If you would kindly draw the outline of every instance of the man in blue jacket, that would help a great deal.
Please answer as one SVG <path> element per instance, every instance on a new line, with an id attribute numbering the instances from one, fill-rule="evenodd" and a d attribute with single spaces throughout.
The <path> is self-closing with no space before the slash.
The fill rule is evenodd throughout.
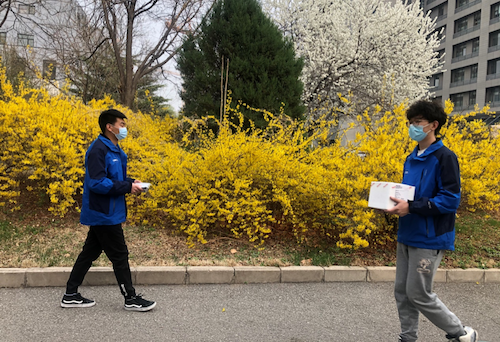
<path id="1" fill-rule="evenodd" d="M 442 126 L 446 123 L 447 117 L 441 105 L 435 102 L 421 100 L 410 106 L 406 113 L 409 124 L 409 136 L 419 144 L 405 161 L 403 179 L 402 183 L 415 186 L 415 201 L 407 201 L 391 198 L 397 204 L 386 212 L 400 216 L 399 222 L 397 252 L 397 264 L 395 286 L 395 296 L 401 325 L 400 342 L 413 342 L 417 340 L 419 313 L 423 314 L 430 321 L 445 332 L 449 341 L 464 342 L 476 342 L 478 338 L 476 331 L 469 327 L 464 327 L 459 319 L 443 304 L 432 290 L 434 276 L 439 266 L 445 250 L 454 250 L 455 230 L 454 225 L 456 212 L 460 202 L 461 190 L 459 164 L 456 155 L 444 145 L 442 141 L 437 137 Z"/>
<path id="2" fill-rule="evenodd" d="M 99 118 L 99 123 L 102 133 L 88 148 L 85 158 L 85 165 L 86 169 L 81 213 L 80 220 L 82 224 L 90 226 L 87 238 L 82 250 L 75 263 L 67 283 L 66 291 L 61 302 L 61 307 L 90 307 L 95 305 L 94 301 L 83 297 L 77 290 L 92 264 L 100 255 L 103 250 L 112 263 L 115 275 L 122 294 L 125 299 L 124 309 L 134 311 L 148 311 L 154 308 L 157 303 L 143 299 L 141 295 L 137 295 L 133 286 L 128 258 L 128 250 L 123 233 L 122 224 L 126 219 L 127 211 L 125 197 L 126 193 L 140 194 L 143 190 L 136 180 L 127 177 L 127 156 L 118 145 L 118 141 L 127 137 L 126 116 L 118 110 L 110 109 L 102 112 Z"/>

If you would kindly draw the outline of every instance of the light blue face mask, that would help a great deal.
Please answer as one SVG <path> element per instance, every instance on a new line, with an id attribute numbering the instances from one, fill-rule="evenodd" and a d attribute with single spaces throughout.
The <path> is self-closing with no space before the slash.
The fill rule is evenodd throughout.
<path id="1" fill-rule="evenodd" d="M 121 140 L 127 137 L 128 132 L 126 127 L 120 127 L 119 129 L 119 133 L 115 135 L 118 140 Z"/>
<path id="2" fill-rule="evenodd" d="M 422 126 L 418 125 L 416 126 L 412 124 L 411 124 L 409 128 L 409 134 L 410 138 L 418 142 L 422 141 L 428 134 L 430 131 L 426 133 L 423 129 L 431 124 L 429 123 L 428 125 Z"/>

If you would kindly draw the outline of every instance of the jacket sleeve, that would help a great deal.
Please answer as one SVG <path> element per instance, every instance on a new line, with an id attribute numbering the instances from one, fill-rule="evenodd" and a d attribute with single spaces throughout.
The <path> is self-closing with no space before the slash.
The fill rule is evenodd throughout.
<path id="1" fill-rule="evenodd" d="M 432 216 L 444 214 L 455 213 L 457 210 L 460 203 L 461 195 L 460 172 L 457 156 L 450 151 L 442 156 L 439 161 L 439 169 L 436 178 L 436 182 L 437 192 L 435 196 L 431 198 L 425 197 L 420 198 L 413 201 L 409 201 L 409 209 L 410 213 L 414 213 L 425 216 Z"/>
<path id="2" fill-rule="evenodd" d="M 131 192 L 132 183 L 128 180 L 123 181 L 113 180 L 107 177 L 106 156 L 106 150 L 97 148 L 94 148 L 89 151 L 86 162 L 87 162 L 87 171 L 89 175 L 89 189 L 95 193 L 114 196 L 124 195 Z"/>

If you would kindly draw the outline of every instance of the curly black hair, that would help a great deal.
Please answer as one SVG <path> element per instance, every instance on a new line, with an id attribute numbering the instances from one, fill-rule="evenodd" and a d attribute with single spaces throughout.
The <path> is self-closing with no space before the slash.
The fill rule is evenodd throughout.
<path id="1" fill-rule="evenodd" d="M 406 113 L 407 119 L 410 121 L 415 118 L 420 118 L 426 120 L 430 123 L 436 121 L 440 124 L 435 131 L 435 134 L 438 135 L 441 127 L 446 123 L 447 119 L 447 115 L 444 110 L 444 109 L 440 102 L 428 100 L 419 100 L 411 105 L 408 109 Z"/>

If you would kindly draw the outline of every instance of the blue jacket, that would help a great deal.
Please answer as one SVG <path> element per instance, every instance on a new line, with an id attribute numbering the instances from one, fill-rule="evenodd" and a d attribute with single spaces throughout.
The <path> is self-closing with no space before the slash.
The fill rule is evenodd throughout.
<path id="1" fill-rule="evenodd" d="M 92 142 L 86 153 L 85 160 L 86 173 L 85 174 L 82 207 L 80 221 L 82 224 L 91 226 L 98 225 L 116 225 L 125 221 L 127 212 L 125 198 L 125 194 L 131 192 L 133 179 L 127 178 L 126 172 L 127 166 L 127 156 L 118 145 L 115 146 L 112 141 L 103 135 L 100 135 L 97 139 Z"/>
<path id="2" fill-rule="evenodd" d="M 461 195 L 460 172 L 457 157 L 453 152 L 443 145 L 442 141 L 438 140 L 426 149 L 423 154 L 417 156 L 418 147 L 407 157 L 404 166 L 403 184 L 415 186 L 415 194 L 414 201 L 409 201 L 409 214 L 399 219 L 398 242 L 418 248 L 442 250 L 454 250 L 455 230 L 454 226 L 455 220 L 455 214 L 459 206 Z"/>

